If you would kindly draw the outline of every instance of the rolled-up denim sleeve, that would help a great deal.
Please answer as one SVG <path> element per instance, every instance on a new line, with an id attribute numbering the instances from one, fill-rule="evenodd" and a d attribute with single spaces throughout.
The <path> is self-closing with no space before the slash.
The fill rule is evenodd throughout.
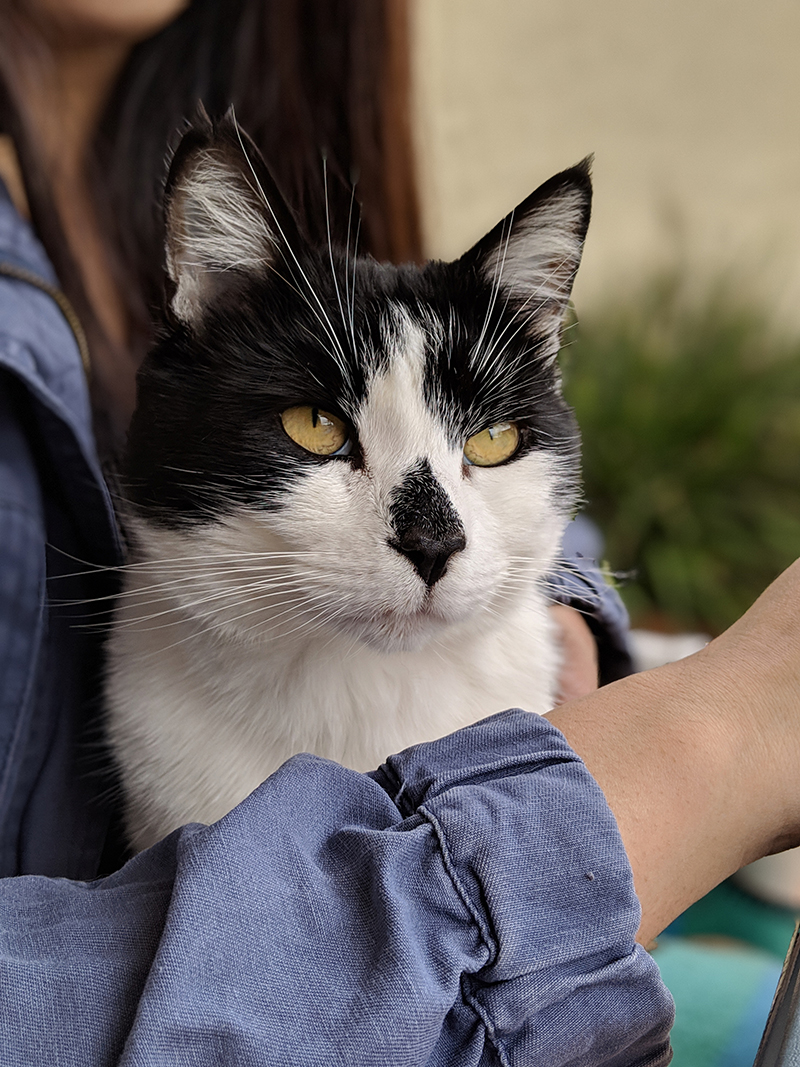
<path id="1" fill-rule="evenodd" d="M 394 1065 L 548 1065 L 651 1067 L 668 1063 L 672 1004 L 653 961 L 634 941 L 640 913 L 617 827 L 598 787 L 557 729 L 540 717 L 512 710 L 396 756 L 373 775 L 362 775 L 313 756 L 295 756 L 219 824 L 185 827 L 108 878 L 90 884 L 31 877 L 0 882 L 0 1043 L 5 1064 L 155 1065 Z"/>

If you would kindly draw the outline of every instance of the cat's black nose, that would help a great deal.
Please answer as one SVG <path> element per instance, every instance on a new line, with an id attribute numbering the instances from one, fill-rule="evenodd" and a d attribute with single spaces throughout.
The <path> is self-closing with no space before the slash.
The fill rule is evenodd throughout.
<path id="1" fill-rule="evenodd" d="M 415 525 L 406 529 L 391 543 L 394 548 L 409 559 L 426 585 L 430 588 L 443 576 L 452 555 L 464 549 L 466 545 L 466 539 L 463 531 L 455 531 L 442 537 L 431 536 L 421 526 Z"/>

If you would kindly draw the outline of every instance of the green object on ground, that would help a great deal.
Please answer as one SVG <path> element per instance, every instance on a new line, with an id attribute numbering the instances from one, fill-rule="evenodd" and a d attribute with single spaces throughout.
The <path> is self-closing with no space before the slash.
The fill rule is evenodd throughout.
<path id="1" fill-rule="evenodd" d="M 676 1003 L 676 1022 L 672 1034 L 674 1053 L 673 1067 L 752 1067 L 780 973 L 781 966 L 793 932 L 796 916 L 792 911 L 763 902 L 738 888 L 732 881 L 726 881 L 691 907 L 666 930 L 653 954 Z"/>
<path id="2" fill-rule="evenodd" d="M 781 965 L 774 955 L 761 949 L 735 943 L 715 944 L 682 937 L 664 937 L 653 954 L 676 1003 L 676 1020 L 671 1037 L 674 1052 L 673 1067 L 752 1067 L 780 973 Z"/>
<path id="3" fill-rule="evenodd" d="M 769 904 L 754 897 L 740 889 L 731 881 L 726 881 L 717 887 L 685 912 L 668 930 L 668 934 L 679 933 L 684 936 L 695 936 L 699 935 L 725 937 L 738 940 L 771 953 L 781 962 L 784 958 L 793 933 L 797 916 L 790 910 Z"/>

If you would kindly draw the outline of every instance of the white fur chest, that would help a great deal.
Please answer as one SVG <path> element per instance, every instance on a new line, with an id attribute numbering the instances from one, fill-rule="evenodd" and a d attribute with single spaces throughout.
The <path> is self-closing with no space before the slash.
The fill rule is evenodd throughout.
<path id="1" fill-rule="evenodd" d="M 276 637 L 269 647 L 222 638 L 218 632 L 199 633 L 195 620 L 178 619 L 165 628 L 153 628 L 152 616 L 172 606 L 165 600 L 142 622 L 133 597 L 126 597 L 109 651 L 109 733 L 123 774 L 129 834 L 136 848 L 146 847 L 186 821 L 214 822 L 243 799 L 292 754 L 309 751 L 359 770 L 374 769 L 390 754 L 418 742 L 438 737 L 510 706 L 543 713 L 551 706 L 557 662 L 543 600 L 532 596 L 497 626 L 466 624 L 420 651 L 383 653 L 334 632 L 316 632 L 312 638 Z"/>

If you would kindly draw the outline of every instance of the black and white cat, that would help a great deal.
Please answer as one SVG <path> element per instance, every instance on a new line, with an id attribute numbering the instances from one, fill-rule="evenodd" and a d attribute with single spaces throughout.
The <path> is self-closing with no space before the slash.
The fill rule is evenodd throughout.
<path id="1" fill-rule="evenodd" d="M 548 180 L 457 262 L 393 268 L 340 250 L 309 248 L 263 163 L 230 120 L 190 130 L 175 155 L 167 191 L 168 265 L 172 288 L 163 337 L 143 366 L 123 474 L 131 557 L 110 643 L 108 678 L 109 732 L 123 778 L 131 842 L 143 848 L 186 821 L 219 819 L 292 754 L 309 750 L 359 770 L 378 766 L 388 754 L 516 705 L 540 713 L 552 707 L 558 658 L 548 618 L 546 584 L 578 492 L 578 433 L 561 393 L 557 363 L 561 324 L 589 222 L 591 188 L 587 161 Z"/>

